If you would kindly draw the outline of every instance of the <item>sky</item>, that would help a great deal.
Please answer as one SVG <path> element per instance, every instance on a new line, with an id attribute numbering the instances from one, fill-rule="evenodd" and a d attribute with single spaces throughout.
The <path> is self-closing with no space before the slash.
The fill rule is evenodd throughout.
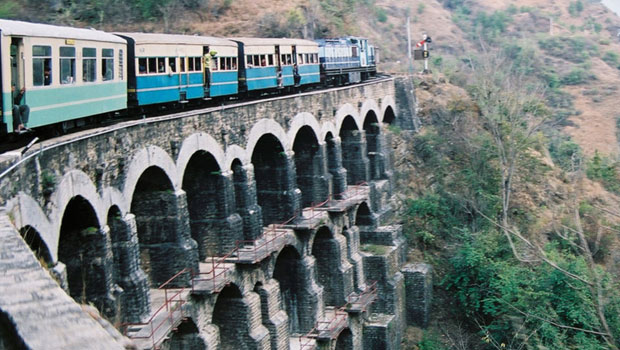
<path id="1" fill-rule="evenodd" d="M 613 11 L 620 16 L 620 0 L 602 0 L 602 3 L 612 10 Z"/>

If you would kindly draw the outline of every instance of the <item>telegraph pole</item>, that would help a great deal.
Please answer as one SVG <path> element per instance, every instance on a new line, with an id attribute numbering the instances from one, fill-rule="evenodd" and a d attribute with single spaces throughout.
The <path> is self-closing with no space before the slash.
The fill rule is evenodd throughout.
<path id="1" fill-rule="evenodd" d="M 408 15 L 406 24 L 407 40 L 407 47 L 408 65 L 409 73 L 412 74 L 413 72 L 413 67 L 412 52 L 411 41 L 410 22 L 410 18 Z"/>

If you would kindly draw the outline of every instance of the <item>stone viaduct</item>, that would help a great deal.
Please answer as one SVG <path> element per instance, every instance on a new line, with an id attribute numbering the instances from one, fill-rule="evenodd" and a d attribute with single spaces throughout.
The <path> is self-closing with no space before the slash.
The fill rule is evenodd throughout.
<path id="1" fill-rule="evenodd" d="M 370 83 L 185 112 L 129 122 L 77 134 L 35 146 L 1 174 L 0 265 L 5 272 L 0 281 L 0 348 L 65 349 L 121 349 L 121 336 L 105 320 L 88 317 L 75 302 L 91 305 L 142 349 L 399 349 L 402 330 L 421 307 L 404 302 L 430 293 L 428 288 L 406 287 L 408 276 L 426 286 L 426 272 L 405 265 L 405 241 L 393 215 L 391 141 L 387 125 L 395 123 L 407 129 L 412 123 L 400 115 L 394 79 L 388 78 Z"/>

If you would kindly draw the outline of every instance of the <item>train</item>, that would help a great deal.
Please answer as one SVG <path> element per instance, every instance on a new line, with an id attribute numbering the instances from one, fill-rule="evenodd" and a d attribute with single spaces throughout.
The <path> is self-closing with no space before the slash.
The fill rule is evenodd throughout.
<path id="1" fill-rule="evenodd" d="M 23 95 L 18 103 L 29 107 L 28 130 L 51 127 L 65 131 L 95 121 L 103 116 L 126 115 L 163 106 L 258 97 L 267 94 L 294 92 L 311 87 L 341 85 L 361 82 L 376 76 L 376 49 L 366 38 L 356 37 L 314 40 L 283 38 L 222 38 L 193 35 L 113 32 L 0 19 L 0 73 L 2 117 L 0 125 L 0 136 L 22 132 L 15 100 L 21 90 Z"/>

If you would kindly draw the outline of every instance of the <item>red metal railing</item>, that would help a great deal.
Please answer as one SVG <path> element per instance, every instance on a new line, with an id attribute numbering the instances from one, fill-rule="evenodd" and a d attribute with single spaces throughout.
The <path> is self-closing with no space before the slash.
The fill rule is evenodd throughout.
<path id="1" fill-rule="evenodd" d="M 184 287 L 176 288 L 168 288 L 176 278 L 188 272 L 189 269 L 184 269 L 159 286 L 158 289 L 164 290 L 164 304 L 159 307 L 146 322 L 138 323 L 127 323 L 122 325 L 124 334 L 132 339 L 150 339 L 154 349 L 158 348 L 157 344 L 169 333 L 164 331 L 160 336 L 156 336 L 158 330 L 167 324 L 172 328 L 176 322 L 182 320 L 183 316 L 183 305 L 187 302 L 184 298 L 184 292 L 188 289 Z M 128 334 L 130 328 L 141 327 L 150 327 L 150 333 L 142 335 L 136 335 Z M 175 293 L 169 294 L 168 292 L 169 289 L 175 289 Z M 167 315 L 161 319 L 160 315 L 165 312 Z"/>
<path id="2" fill-rule="evenodd" d="M 358 309 L 363 312 L 366 308 L 369 305 L 373 302 L 377 295 L 377 281 L 369 281 L 371 285 L 367 285 L 365 289 L 358 295 L 353 294 L 346 298 L 347 302 L 346 308 L 350 309 Z"/>
<path id="3" fill-rule="evenodd" d="M 300 344 L 299 350 L 300 350 L 309 349 L 307 350 L 313 349 L 317 346 L 313 338 L 315 338 L 317 333 L 317 330 L 316 325 L 314 328 L 304 335 L 300 336 L 299 337 L 299 346 Z"/>
<path id="4" fill-rule="evenodd" d="M 348 314 L 343 308 L 339 308 L 334 310 L 334 317 L 325 321 L 318 321 L 317 324 L 316 329 L 319 334 L 324 333 L 324 332 L 328 334 L 330 338 L 340 332 L 335 332 L 340 328 L 345 328 L 348 318 Z"/>
<path id="5" fill-rule="evenodd" d="M 220 257 L 211 257 L 207 259 L 211 261 L 211 269 L 206 271 L 197 271 L 199 272 L 192 271 L 192 277 L 191 282 L 192 288 L 192 292 L 196 291 L 197 284 L 203 282 L 208 284 L 210 281 L 212 292 L 217 292 L 227 284 L 226 280 L 226 276 L 231 268 L 232 267 L 226 265 L 226 261 L 232 257 L 237 252 L 237 247 L 225 255 Z M 220 278 L 220 282 L 218 284 L 218 278 Z"/>

